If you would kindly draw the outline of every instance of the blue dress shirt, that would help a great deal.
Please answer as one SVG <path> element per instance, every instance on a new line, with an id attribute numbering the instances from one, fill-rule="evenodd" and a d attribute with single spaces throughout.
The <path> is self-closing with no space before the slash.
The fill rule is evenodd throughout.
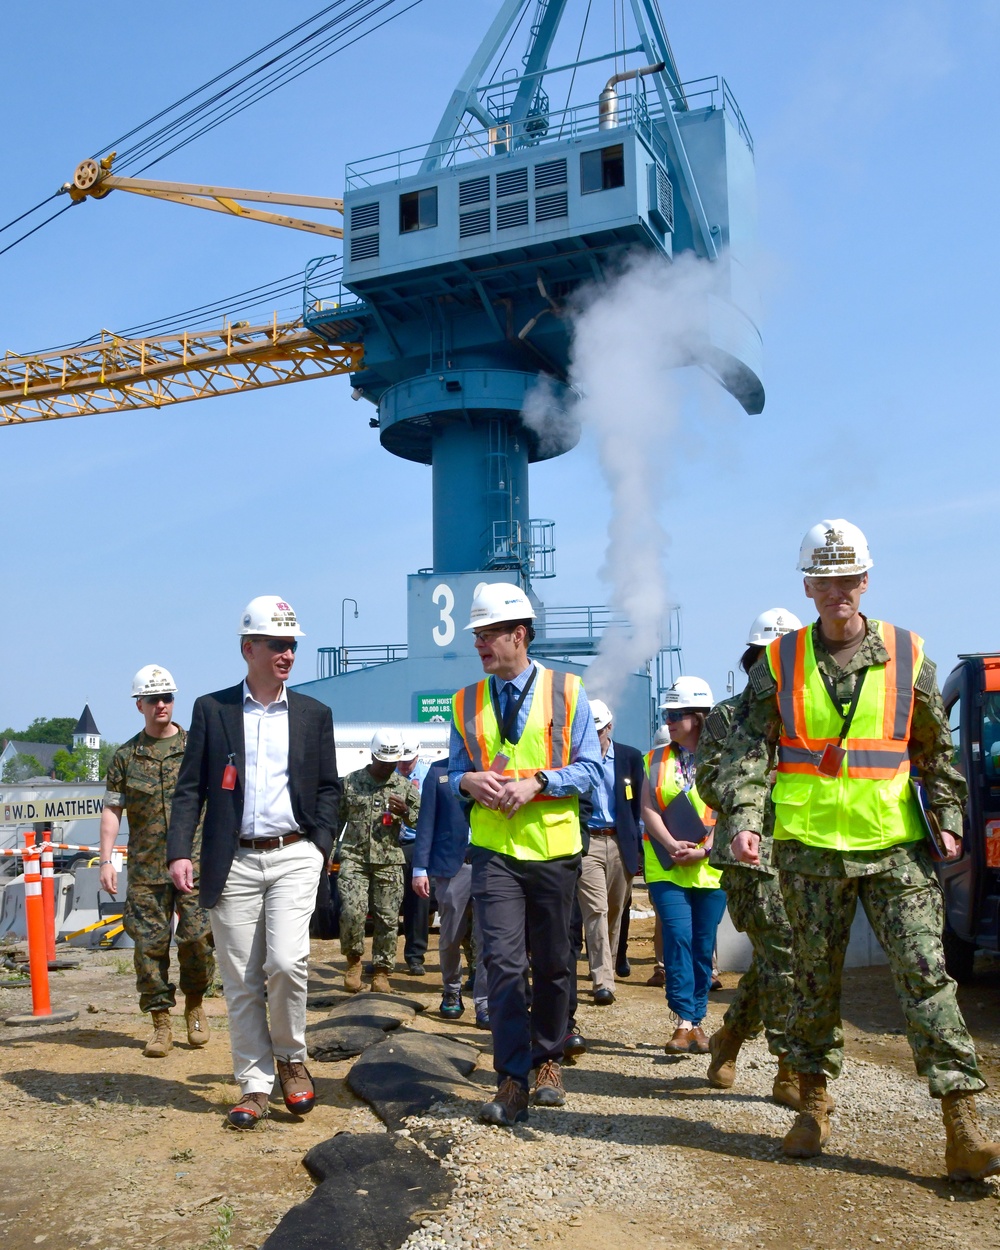
<path id="1" fill-rule="evenodd" d="M 601 785 L 603 775 L 600 746 L 586 692 L 581 688 L 571 728 L 571 763 L 563 768 L 544 770 L 549 782 L 545 794 L 554 797 L 585 794 Z M 472 761 L 459 731 L 453 722 L 451 729 L 449 763 L 449 777 L 453 793 L 464 800 L 468 798 L 458 789 L 463 774 L 473 770 Z M 535 668 L 541 669 L 541 665 L 530 663 L 526 669 L 507 683 L 491 675 L 489 679 L 499 702 L 501 689 L 504 685 L 511 685 L 519 696 Z M 533 683 L 518 711 L 515 726 L 515 733 L 519 741 L 526 725 L 534 693 Z"/>

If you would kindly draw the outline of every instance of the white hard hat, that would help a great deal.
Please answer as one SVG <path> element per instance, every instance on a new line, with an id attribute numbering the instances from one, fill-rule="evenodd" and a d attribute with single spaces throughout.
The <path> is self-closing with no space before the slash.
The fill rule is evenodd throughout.
<path id="1" fill-rule="evenodd" d="M 162 667 L 154 665 L 147 665 L 139 669 L 132 679 L 132 697 L 137 698 L 150 695 L 170 693 L 177 693 L 177 688 L 175 682 L 170 672 Z"/>
<path id="2" fill-rule="evenodd" d="M 663 702 L 660 706 L 662 710 L 711 709 L 715 702 L 708 683 L 698 677 L 680 676 L 667 691 Z"/>
<path id="3" fill-rule="evenodd" d="M 603 701 L 599 699 L 591 699 L 590 706 L 596 728 L 599 732 L 612 723 L 613 719 L 613 713 L 609 706 Z"/>
<path id="4" fill-rule="evenodd" d="M 747 645 L 766 646 L 776 638 L 786 633 L 802 628 L 802 622 L 795 614 L 784 608 L 774 608 L 761 613 L 754 621 L 750 628 Z"/>
<path id="5" fill-rule="evenodd" d="M 384 762 L 390 762 L 397 763 L 410 757 L 406 756 L 402 736 L 397 729 L 383 728 L 376 731 L 371 742 L 370 749 L 374 758 Z"/>
<path id="6" fill-rule="evenodd" d="M 509 583 L 486 583 L 481 586 L 472 603 L 469 624 L 465 627 L 467 630 L 501 623 L 535 619 L 535 612 L 526 594 L 518 587 Z"/>
<path id="7" fill-rule="evenodd" d="M 421 744 L 419 739 L 415 734 L 409 733 L 404 733 L 402 737 L 402 749 L 403 753 L 400 759 L 404 762 L 415 759 L 419 754 Z"/>
<path id="8" fill-rule="evenodd" d="M 860 529 L 844 519 L 822 520 L 807 531 L 800 548 L 798 570 L 809 577 L 840 576 L 850 576 L 865 573 L 873 566 L 866 538 Z"/>
<path id="9" fill-rule="evenodd" d="M 298 623 L 294 610 L 288 603 L 278 596 L 258 596 L 251 600 L 242 614 L 239 632 L 240 636 L 297 637 L 305 636 Z"/>
<path id="10" fill-rule="evenodd" d="M 653 739 L 652 745 L 654 749 L 658 747 L 666 745 L 671 741 L 669 729 L 665 725 L 657 729 Z"/>

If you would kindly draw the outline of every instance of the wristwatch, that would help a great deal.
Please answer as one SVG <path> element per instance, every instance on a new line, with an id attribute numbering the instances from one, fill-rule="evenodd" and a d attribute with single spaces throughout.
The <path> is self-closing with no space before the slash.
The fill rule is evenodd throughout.
<path id="1" fill-rule="evenodd" d="M 546 773 L 540 769 L 534 775 L 540 786 L 541 792 L 545 792 L 548 788 L 549 780 Z"/>

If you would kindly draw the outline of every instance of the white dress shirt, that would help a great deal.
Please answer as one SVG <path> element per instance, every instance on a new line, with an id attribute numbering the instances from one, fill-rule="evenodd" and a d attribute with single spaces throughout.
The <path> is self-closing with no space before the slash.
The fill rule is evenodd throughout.
<path id="1" fill-rule="evenodd" d="M 288 782 L 289 727 L 287 694 L 284 685 L 277 700 L 265 706 L 253 698 L 244 679 L 243 686 L 243 717 L 245 752 L 244 804 L 240 838 L 271 838 L 294 832 L 298 827 L 293 811 Z"/>

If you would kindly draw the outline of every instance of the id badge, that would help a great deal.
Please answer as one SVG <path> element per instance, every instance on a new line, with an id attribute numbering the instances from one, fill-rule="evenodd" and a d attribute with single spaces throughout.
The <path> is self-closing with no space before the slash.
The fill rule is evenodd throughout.
<path id="1" fill-rule="evenodd" d="M 495 756 L 489 767 L 488 771 L 499 774 L 502 774 L 509 763 L 510 757 L 502 752 L 498 752 Z"/>
<path id="2" fill-rule="evenodd" d="M 631 801 L 633 797 L 632 785 L 630 779 L 626 779 L 624 785 L 624 793 L 626 801 Z"/>
<path id="3" fill-rule="evenodd" d="M 846 749 L 834 744 L 826 744 L 816 769 L 820 774 L 831 777 L 835 777 L 839 775 L 846 753 Z"/>
<path id="4" fill-rule="evenodd" d="M 223 790 L 234 791 L 237 779 L 237 769 L 233 763 L 230 763 L 225 766 L 223 773 L 221 787 Z"/>

